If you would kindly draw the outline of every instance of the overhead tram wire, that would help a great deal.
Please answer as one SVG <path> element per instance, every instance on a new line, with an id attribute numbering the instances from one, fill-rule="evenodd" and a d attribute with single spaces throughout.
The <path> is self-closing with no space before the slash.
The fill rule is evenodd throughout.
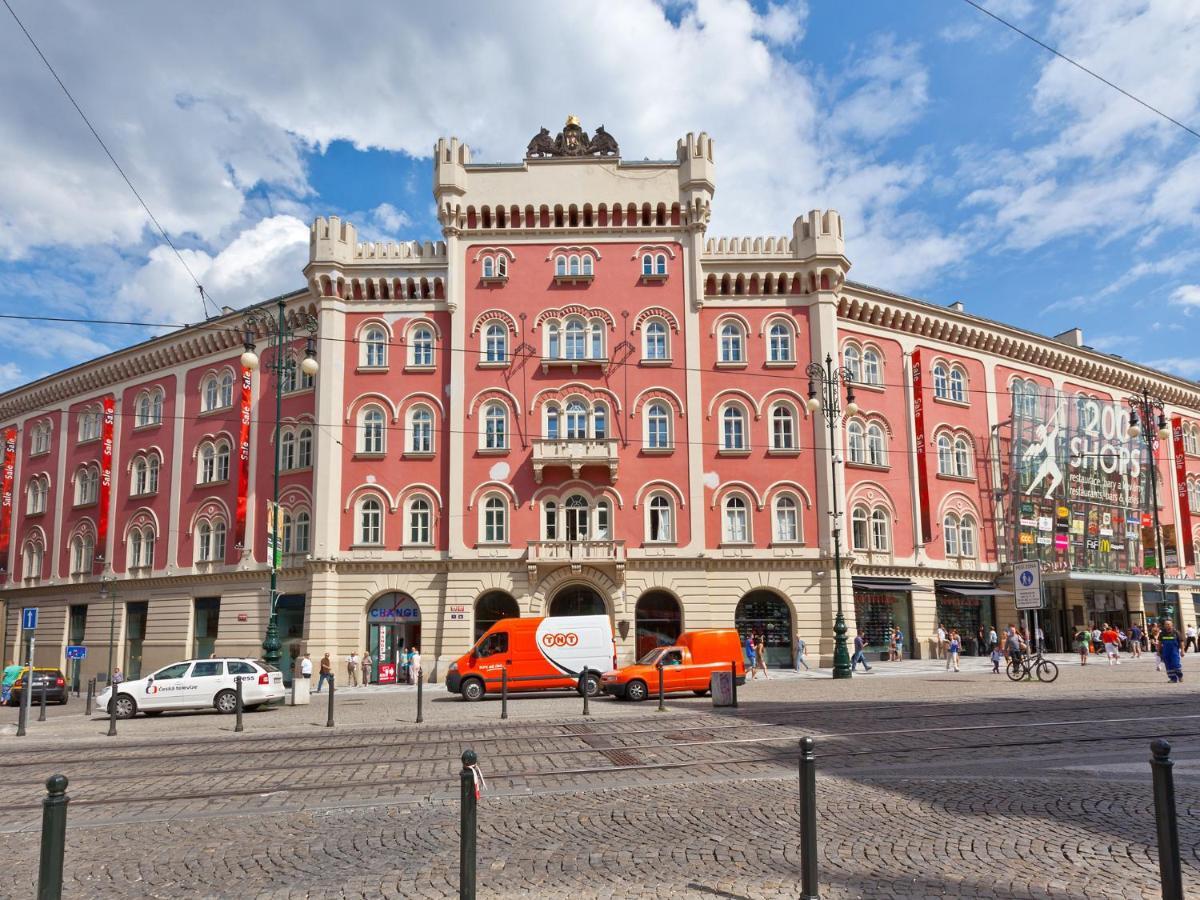
<path id="1" fill-rule="evenodd" d="M 207 293 L 166 231 L 116 159 L 92 123 L 10 4 L 8 0 L 1 0 L 16 23 L 80 117 L 156 228 L 196 286 L 199 293 L 205 318 L 208 319 L 208 305 L 210 301 L 219 314 L 221 308 Z"/>
<path id="2" fill-rule="evenodd" d="M 178 330 L 185 329 L 204 329 L 242 334 L 241 326 L 211 322 L 191 323 L 152 322 L 22 314 L 0 313 L 0 320 L 39 321 L 87 325 L 122 326 Z M 740 369 L 733 371 L 717 368 L 672 364 L 656 367 L 657 371 L 697 372 L 710 377 L 727 376 L 769 379 L 793 385 L 808 384 L 805 377 L 784 372 L 762 372 Z M 485 351 L 476 347 L 455 348 L 435 340 L 433 350 L 443 352 L 462 353 L 472 356 L 483 356 Z M 855 381 L 856 388 L 890 388 L 905 389 L 912 386 L 909 381 L 895 382 L 886 381 L 872 382 Z M 966 394 L 991 395 L 1002 397 L 1015 396 L 1008 390 L 966 386 L 962 389 Z M 639 368 L 639 360 L 608 360 L 604 363 L 607 368 L 614 369 L 628 366 Z M 321 336 L 321 340 L 350 344 L 362 343 L 359 338 Z M 1045 400 L 1056 399 L 1060 396 L 1053 392 L 1027 392 L 1023 395 Z M 408 343 L 402 340 L 389 340 L 384 343 L 388 348 L 404 348 Z M 539 359 L 536 355 L 509 354 L 512 359 Z M 1132 362 L 1127 360 L 1114 360 L 1114 364 Z M 580 359 L 581 364 L 595 361 Z M 1015 366 L 1020 360 L 1010 360 Z M 1170 373 L 1158 373 L 1170 378 Z M 51 373 L 48 378 L 62 373 Z"/>
<path id="3" fill-rule="evenodd" d="M 1052 54 L 1089 75 L 1150 111 L 1187 132 L 1196 138 L 1200 138 L 1200 132 L 1173 117 L 1123 88 L 1091 69 L 1027 32 L 973 0 L 963 0 L 963 2 L 1008 28 Z"/>

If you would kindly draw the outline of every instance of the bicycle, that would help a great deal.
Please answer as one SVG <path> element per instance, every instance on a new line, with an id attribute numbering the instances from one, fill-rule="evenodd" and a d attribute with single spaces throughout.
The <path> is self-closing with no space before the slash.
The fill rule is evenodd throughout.
<path id="1" fill-rule="evenodd" d="M 1044 658 L 1041 652 L 1034 654 L 1026 654 L 1021 657 L 1019 662 L 1015 663 L 1010 659 L 1006 667 L 1006 674 L 1011 681 L 1020 681 L 1035 674 L 1039 682 L 1050 683 L 1057 679 L 1059 672 L 1057 664 L 1050 660 Z"/>

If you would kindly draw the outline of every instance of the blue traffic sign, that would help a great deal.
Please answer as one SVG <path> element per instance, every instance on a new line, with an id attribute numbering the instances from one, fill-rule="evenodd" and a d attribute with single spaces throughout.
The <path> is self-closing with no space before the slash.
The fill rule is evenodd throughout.
<path id="1" fill-rule="evenodd" d="M 87 649 L 85 646 L 77 645 L 71 645 L 66 648 L 66 658 L 74 660 L 81 660 L 87 657 Z"/>
<path id="2" fill-rule="evenodd" d="M 39 609 L 35 607 L 22 608 L 22 629 L 30 631 L 36 630 L 38 621 L 38 615 Z"/>
<path id="3" fill-rule="evenodd" d="M 1034 576 L 1032 572 L 1027 570 L 1020 573 L 1020 581 L 1023 586 L 1028 587 L 1033 584 Z"/>

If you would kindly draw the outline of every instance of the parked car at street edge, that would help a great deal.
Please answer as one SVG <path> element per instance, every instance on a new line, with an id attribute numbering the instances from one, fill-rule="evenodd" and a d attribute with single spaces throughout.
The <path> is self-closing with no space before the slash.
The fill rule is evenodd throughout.
<path id="1" fill-rule="evenodd" d="M 44 685 L 47 703 L 67 704 L 68 700 L 68 690 L 63 673 L 59 669 L 47 667 L 34 667 L 33 674 L 31 705 L 40 704 Z M 19 706 L 27 677 L 28 667 L 22 667 L 20 673 L 10 686 L 8 705 Z"/>
<path id="2" fill-rule="evenodd" d="M 141 679 L 125 681 L 117 685 L 116 704 L 117 718 L 128 719 L 141 712 L 148 716 L 155 716 L 167 711 L 211 708 L 226 714 L 236 712 L 236 684 L 241 680 L 244 708 L 248 710 L 269 702 L 282 699 L 285 694 L 282 672 L 260 660 L 241 657 L 228 657 L 184 661 L 170 664 Z M 108 686 L 98 695 L 95 715 L 111 715 L 112 686 Z"/>
<path id="3" fill-rule="evenodd" d="M 601 690 L 619 699 L 641 701 L 658 690 L 658 663 L 662 663 L 664 694 L 691 691 L 698 696 L 704 696 L 710 689 L 711 674 L 718 671 L 729 672 L 732 665 L 737 685 L 745 682 L 745 665 L 737 631 L 733 629 L 705 629 L 681 633 L 674 644 L 657 648 L 647 653 L 635 663 L 605 674 L 601 679 Z"/>

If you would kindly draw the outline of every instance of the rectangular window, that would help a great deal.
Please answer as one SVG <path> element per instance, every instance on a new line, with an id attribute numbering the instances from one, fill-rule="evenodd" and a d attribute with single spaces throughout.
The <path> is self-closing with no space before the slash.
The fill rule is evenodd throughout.
<path id="1" fill-rule="evenodd" d="M 127 681 L 141 678 L 143 645 L 146 633 L 148 613 L 148 602 L 128 602 L 126 606 L 126 618 L 125 677 Z"/>
<path id="2" fill-rule="evenodd" d="M 205 597 L 194 599 L 194 638 L 193 657 L 201 659 L 205 659 L 213 655 L 218 632 L 221 597 Z"/>

